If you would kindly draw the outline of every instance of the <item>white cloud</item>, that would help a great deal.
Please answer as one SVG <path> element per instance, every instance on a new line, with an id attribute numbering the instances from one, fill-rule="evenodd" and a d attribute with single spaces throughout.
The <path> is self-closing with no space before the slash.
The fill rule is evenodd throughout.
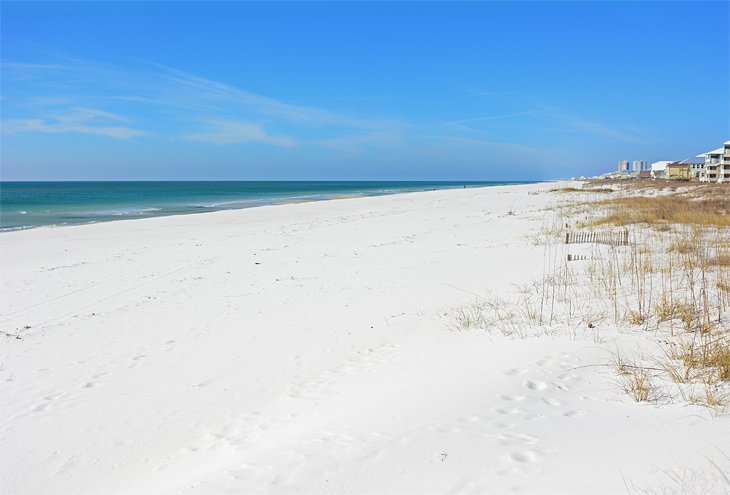
<path id="1" fill-rule="evenodd" d="M 40 122 L 24 120 L 8 121 L 8 127 L 13 133 L 31 130 L 45 132 L 82 132 L 75 126 L 68 125 L 70 119 L 101 118 L 114 119 L 113 114 L 105 115 L 101 109 L 96 115 L 86 115 L 75 107 L 128 104 L 147 107 L 172 120 L 163 129 L 169 136 L 215 144 L 226 144 L 246 142 L 261 142 L 279 146 L 292 146 L 305 143 L 327 147 L 344 137 L 365 143 L 373 133 L 403 134 L 417 130 L 416 126 L 393 119 L 364 118 L 326 109 L 292 103 L 247 91 L 234 86 L 159 64 L 138 60 L 134 69 L 71 58 L 65 58 L 58 64 L 41 64 L 7 63 L 2 66 L 14 77 L 34 80 L 37 89 L 45 92 L 22 100 L 14 99 L 14 106 L 28 113 L 47 115 L 49 106 L 65 114 L 64 118 L 44 119 Z M 298 134 L 296 139 L 282 135 L 278 128 L 283 127 Z M 202 121 L 208 125 L 204 130 L 197 129 Z"/>
<path id="2" fill-rule="evenodd" d="M 270 145 L 284 147 L 294 147 L 297 143 L 293 138 L 282 135 L 274 135 L 268 134 L 260 124 L 252 122 L 215 119 L 210 119 L 206 121 L 206 128 L 204 131 L 188 134 L 184 137 L 189 140 L 209 143 L 221 145 L 238 143 L 257 142 Z"/>
<path id="3" fill-rule="evenodd" d="M 536 111 L 526 111 L 522 112 L 518 112 L 506 114 L 480 117 L 471 118 L 453 121 L 445 122 L 444 121 L 443 125 L 458 125 L 482 121 L 505 119 L 524 116 L 533 115 L 537 113 Z"/>
<path id="4" fill-rule="evenodd" d="M 604 138 L 619 141 L 633 143 L 644 143 L 645 141 L 636 128 L 628 125 L 626 129 L 633 132 L 627 132 L 617 129 L 605 124 L 584 119 L 569 115 L 560 115 L 559 118 L 568 126 L 582 132 L 595 135 Z"/>
<path id="5" fill-rule="evenodd" d="M 157 69 L 158 76 L 171 83 L 168 94 L 173 95 L 176 104 L 185 101 L 207 102 L 211 106 L 218 104 L 223 111 L 238 111 L 261 116 L 272 117 L 283 122 L 315 127 L 334 126 L 354 129 L 377 130 L 385 128 L 392 129 L 405 129 L 413 126 L 404 122 L 390 119 L 382 119 L 360 118 L 324 109 L 289 103 L 234 87 L 230 85 L 198 76 L 162 65 L 146 63 Z M 166 95 L 160 98 L 172 102 Z"/>
<path id="6" fill-rule="evenodd" d="M 622 126 L 614 123 L 606 123 L 588 119 L 554 105 L 540 102 L 529 96 L 519 92 L 489 91 L 479 91 L 471 94 L 475 96 L 485 96 L 495 98 L 505 102 L 509 102 L 514 107 L 528 109 L 524 111 L 502 116 L 468 119 L 446 123 L 450 124 L 459 125 L 485 120 L 517 116 L 534 115 L 541 117 L 555 127 L 554 131 L 559 132 L 567 130 L 611 140 L 633 143 L 645 143 L 645 131 L 627 124 Z"/>
<path id="7" fill-rule="evenodd" d="M 83 108 L 76 108 L 66 113 L 38 118 L 16 119 L 10 119 L 2 121 L 2 132 L 11 135 L 29 132 L 35 132 L 55 134 L 74 133 L 105 136 L 110 138 L 126 140 L 149 134 L 145 131 L 117 125 L 109 125 L 109 121 L 118 122 L 128 120 L 117 114 L 97 109 Z"/>

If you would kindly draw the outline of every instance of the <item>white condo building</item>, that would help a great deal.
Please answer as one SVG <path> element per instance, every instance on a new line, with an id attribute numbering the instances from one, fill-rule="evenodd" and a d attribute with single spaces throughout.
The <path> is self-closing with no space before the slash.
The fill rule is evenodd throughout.
<path id="1" fill-rule="evenodd" d="M 703 176 L 701 180 L 708 182 L 730 182 L 730 141 L 726 141 L 722 147 L 697 156 L 705 159 L 705 168 Z"/>

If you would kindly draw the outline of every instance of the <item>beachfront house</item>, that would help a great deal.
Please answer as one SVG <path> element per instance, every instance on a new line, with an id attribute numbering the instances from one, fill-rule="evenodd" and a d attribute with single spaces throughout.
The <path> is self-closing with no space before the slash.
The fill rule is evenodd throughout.
<path id="1" fill-rule="evenodd" d="M 651 174 L 653 178 L 657 179 L 661 179 L 665 177 L 665 173 L 668 165 L 674 162 L 670 161 L 659 161 L 651 164 Z"/>
<path id="2" fill-rule="evenodd" d="M 684 180 L 688 181 L 692 179 L 691 170 L 690 165 L 685 163 L 679 162 L 674 162 L 667 165 L 665 173 L 665 178 L 669 180 Z"/>
<path id="3" fill-rule="evenodd" d="M 703 177 L 700 179 L 707 182 L 730 182 L 730 141 L 726 141 L 722 147 L 702 154 L 697 157 L 705 159 L 704 165 L 705 167 Z"/>
<path id="4" fill-rule="evenodd" d="M 705 162 L 689 162 L 685 161 L 681 163 L 683 163 L 689 166 L 691 176 L 691 180 L 696 181 L 704 180 L 703 179 L 705 171 Z"/>

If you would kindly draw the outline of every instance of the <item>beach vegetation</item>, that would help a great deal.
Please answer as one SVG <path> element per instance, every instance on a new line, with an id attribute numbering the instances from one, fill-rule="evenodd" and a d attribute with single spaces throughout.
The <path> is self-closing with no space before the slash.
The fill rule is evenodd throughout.
<path id="1" fill-rule="evenodd" d="M 593 193 L 606 194 L 615 192 L 610 188 L 583 188 L 567 187 L 559 188 L 550 190 L 550 192 L 571 193 L 577 192 L 578 193 Z"/>
<path id="2" fill-rule="evenodd" d="M 632 363 L 619 359 L 614 366 L 623 390 L 636 401 L 642 402 L 671 397 L 715 408 L 727 406 L 730 389 L 730 193 L 730 187 L 719 185 L 694 185 L 631 181 L 610 186 L 614 197 L 588 200 L 582 195 L 567 196 L 575 201 L 559 199 L 557 205 L 546 211 L 541 230 L 531 239 L 536 247 L 542 248 L 543 274 L 534 280 L 514 287 L 513 295 L 485 296 L 455 312 L 455 327 L 461 330 L 476 329 L 522 338 L 568 331 L 576 337 L 589 330 L 595 341 L 598 327 L 610 327 L 654 337 L 657 348 L 653 362 Z M 595 239 L 610 239 L 615 228 L 628 229 L 628 243 L 594 242 Z M 592 192 L 596 185 L 581 188 L 563 188 L 552 192 L 561 193 Z M 566 232 L 591 234 L 574 237 L 589 241 L 567 244 Z"/>

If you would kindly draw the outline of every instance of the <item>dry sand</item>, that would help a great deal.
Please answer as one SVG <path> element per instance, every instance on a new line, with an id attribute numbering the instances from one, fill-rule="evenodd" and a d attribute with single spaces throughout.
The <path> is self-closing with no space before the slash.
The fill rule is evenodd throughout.
<path id="1" fill-rule="evenodd" d="M 501 292 L 541 275 L 544 251 L 528 240 L 541 226 L 551 194 L 527 194 L 571 183 L 438 191 L 271 206 L 243 210 L 6 233 L 1 236 L 0 329 L 12 336 L 0 338 L 0 491 L 5 494 L 151 494 L 284 493 L 288 494 L 633 493 L 722 493 L 730 487 L 720 472 L 729 466 L 730 422 L 696 406 L 637 404 L 623 393 L 607 363 L 613 346 L 640 346 L 644 337 L 606 332 L 600 342 L 587 330 L 521 338 L 448 330 L 451 311 L 487 291 Z"/>

